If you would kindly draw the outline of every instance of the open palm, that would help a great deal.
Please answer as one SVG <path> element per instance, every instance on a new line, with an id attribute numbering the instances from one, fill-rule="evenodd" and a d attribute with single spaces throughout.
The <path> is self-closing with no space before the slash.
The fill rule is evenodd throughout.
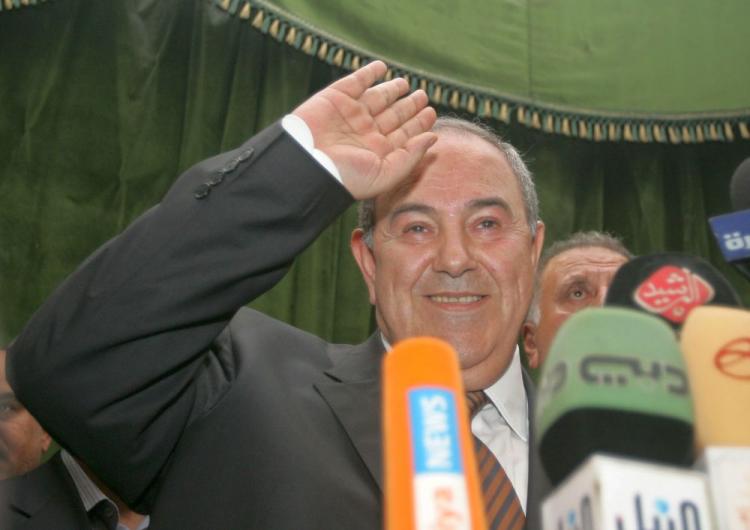
<path id="1" fill-rule="evenodd" d="M 405 97 L 409 89 L 407 82 L 399 78 L 372 86 L 388 70 L 384 63 L 376 60 L 334 83 L 313 96 L 297 108 L 294 113 L 303 119 L 311 129 L 316 148 L 321 150 L 331 158 L 339 171 L 344 185 L 356 199 L 371 198 L 393 188 L 397 183 L 406 178 L 436 139 L 434 133 L 429 132 L 436 118 L 435 110 L 427 106 L 428 97 L 421 89 Z"/>

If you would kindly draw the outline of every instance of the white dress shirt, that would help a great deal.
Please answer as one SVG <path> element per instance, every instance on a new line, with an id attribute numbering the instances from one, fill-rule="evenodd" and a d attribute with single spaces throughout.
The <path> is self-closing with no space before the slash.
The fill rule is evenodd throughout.
<path id="1" fill-rule="evenodd" d="M 492 402 L 485 405 L 474 417 L 471 424 L 471 430 L 495 455 L 508 476 L 516 492 L 522 507 L 526 512 L 529 459 L 529 430 L 527 397 L 523 381 L 519 350 L 516 346 L 510 365 L 498 381 L 484 391 Z"/>

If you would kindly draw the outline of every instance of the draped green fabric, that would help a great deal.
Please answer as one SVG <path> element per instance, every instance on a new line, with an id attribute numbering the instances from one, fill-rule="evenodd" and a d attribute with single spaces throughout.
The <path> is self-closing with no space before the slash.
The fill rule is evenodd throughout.
<path id="1" fill-rule="evenodd" d="M 594 140 L 686 143 L 750 139 L 750 95 L 746 89 L 750 80 L 750 48 L 746 44 L 746 22 L 750 17 L 750 3 L 738 0 L 713 4 L 702 0 L 553 2 L 536 0 L 476 0 L 459 2 L 386 0 L 351 2 L 334 0 L 213 0 L 217 5 L 273 37 L 344 68 L 375 57 L 389 61 L 395 73 L 408 76 L 414 87 L 425 87 L 433 101 L 483 117 L 488 115 L 506 122 L 513 120 L 539 130 Z"/>
<path id="2" fill-rule="evenodd" d="M 208 0 L 55 0 L 24 8 L 0 10 L 0 264 L 0 341 L 7 342 L 58 283 L 99 245 L 119 232 L 137 215 L 156 203 L 179 173 L 201 159 L 237 145 L 343 72 L 316 57 L 251 25 L 246 19 Z M 537 177 L 543 216 L 548 226 L 548 242 L 579 229 L 607 229 L 619 234 L 636 253 L 679 249 L 711 258 L 750 301 L 750 290 L 744 280 L 724 265 L 706 224 L 707 216 L 729 211 L 728 180 L 736 165 L 750 153 L 750 141 L 693 144 L 596 142 L 545 133 L 516 122 L 489 122 L 523 151 Z M 347 247 L 355 216 L 350 210 L 298 259 L 291 273 L 275 288 L 252 305 L 333 341 L 358 341 L 372 330 L 372 314 L 361 279 Z M 409 52 L 425 66 L 439 59 L 449 44 L 430 41 Z M 369 28 L 388 37 L 393 27 Z M 455 18 L 457 11 L 446 8 L 445 15 Z"/>
<path id="3" fill-rule="evenodd" d="M 533 0 L 475 0 L 462 2 L 383 0 L 344 2 L 337 0 L 263 0 L 252 2 L 287 14 L 370 55 L 417 68 L 436 77 L 470 86 L 485 92 L 506 93 L 523 100 L 615 113 L 672 114 L 743 111 L 750 114 L 750 96 L 746 88 L 750 83 L 750 48 L 747 42 L 747 22 L 750 18 L 750 3 L 743 1 L 713 3 L 702 0 L 632 1 L 602 0 L 560 2 Z"/>

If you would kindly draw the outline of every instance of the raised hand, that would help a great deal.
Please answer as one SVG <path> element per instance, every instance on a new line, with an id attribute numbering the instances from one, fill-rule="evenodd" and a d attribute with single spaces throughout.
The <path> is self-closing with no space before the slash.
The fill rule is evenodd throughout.
<path id="1" fill-rule="evenodd" d="M 292 112 L 303 119 L 311 129 L 316 148 L 324 152 L 332 159 L 339 171 L 344 185 L 355 199 L 371 198 L 391 189 L 408 176 L 437 138 L 430 130 L 436 119 L 436 111 L 427 105 L 428 98 L 424 91 L 419 90 L 405 96 L 410 88 L 404 79 L 398 78 L 373 87 L 372 85 L 385 74 L 387 67 L 382 61 L 375 61 L 342 78 L 316 94 Z"/>

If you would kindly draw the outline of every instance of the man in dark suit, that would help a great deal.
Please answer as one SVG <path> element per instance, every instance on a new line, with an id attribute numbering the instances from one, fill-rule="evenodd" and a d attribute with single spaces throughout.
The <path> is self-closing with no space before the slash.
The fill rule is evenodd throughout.
<path id="1" fill-rule="evenodd" d="M 0 527 L 4 530 L 143 530 L 148 528 L 149 518 L 133 511 L 88 471 L 87 467 L 62 450 L 44 464 L 25 474 L 0 482 Z"/>
<path id="2" fill-rule="evenodd" d="M 148 524 L 148 518 L 131 510 L 92 474 L 88 468 L 64 451 L 60 451 L 45 463 L 40 465 L 42 455 L 49 449 L 52 440 L 31 414 L 17 400 L 5 377 L 5 350 L 0 351 L 0 448 L 5 452 L 0 459 L 5 474 L 0 481 L 0 529 L 5 530 L 78 530 L 91 529 L 144 530 Z"/>
<path id="3" fill-rule="evenodd" d="M 431 132 L 436 116 L 422 90 L 406 96 L 408 84 L 399 78 L 372 87 L 387 68 L 375 61 L 310 98 L 279 124 L 270 127 L 235 150 L 201 163 L 183 174 L 160 203 L 99 250 L 50 297 L 11 348 L 9 375 L 21 398 L 54 436 L 76 451 L 128 504 L 151 515 L 151 528 L 290 529 L 381 529 L 380 364 L 386 346 L 411 335 L 426 334 L 445 338 L 458 350 L 467 390 L 486 390 L 490 398 L 471 427 L 500 459 L 523 502 L 529 489 L 528 509 L 537 504 L 536 458 L 529 458 L 528 406 L 515 342 L 531 296 L 533 274 L 543 239 L 543 224 L 536 219 L 536 200 L 530 180 L 504 146 L 459 126 Z M 355 231 L 351 245 L 375 305 L 380 331 L 359 346 L 334 345 L 241 306 L 278 282 L 294 258 L 355 199 L 372 199 L 372 223 Z M 524 525 L 518 511 L 512 513 L 514 528 Z"/>
<path id="4" fill-rule="evenodd" d="M 89 528 L 90 524 L 86 512 L 73 482 L 58 453 L 43 465 L 28 473 L 0 483 L 0 522 L 3 529 L 12 530 L 24 528 L 31 529 L 40 529 L 76 530 Z"/>

